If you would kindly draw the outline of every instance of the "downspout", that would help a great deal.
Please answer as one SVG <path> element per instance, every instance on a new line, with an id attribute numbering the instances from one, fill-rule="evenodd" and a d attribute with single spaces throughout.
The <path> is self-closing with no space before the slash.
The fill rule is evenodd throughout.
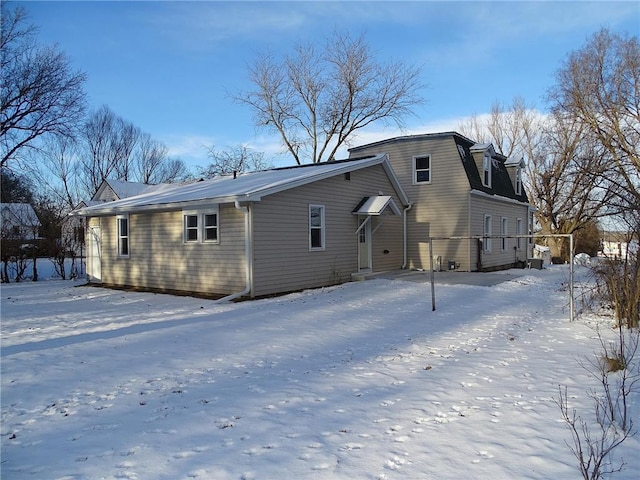
<path id="1" fill-rule="evenodd" d="M 406 269 L 407 265 L 407 212 L 412 208 L 413 204 L 409 202 L 408 206 L 403 209 L 403 263 L 400 269 Z"/>
<path id="2" fill-rule="evenodd" d="M 250 293 L 252 289 L 251 259 L 250 257 L 252 249 L 251 244 L 249 206 L 243 207 L 241 206 L 239 201 L 237 199 L 234 204 L 235 208 L 244 213 L 245 225 L 245 277 L 246 281 L 244 290 L 229 295 L 217 300 L 216 303 L 221 303 L 231 301 L 239 297 L 244 296 Z"/>

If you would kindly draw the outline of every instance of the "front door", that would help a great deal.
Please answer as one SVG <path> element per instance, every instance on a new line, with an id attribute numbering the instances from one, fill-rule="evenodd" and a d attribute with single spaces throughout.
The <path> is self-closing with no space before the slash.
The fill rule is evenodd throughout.
<path id="1" fill-rule="evenodd" d="M 358 231 L 358 244 L 359 266 L 359 270 L 371 270 L 371 221 L 370 217 L 359 217 L 359 225 L 366 221 L 366 224 Z"/>
<path id="2" fill-rule="evenodd" d="M 89 227 L 89 241 L 87 269 L 87 277 L 90 282 L 101 283 L 101 230 L 99 226 Z"/>

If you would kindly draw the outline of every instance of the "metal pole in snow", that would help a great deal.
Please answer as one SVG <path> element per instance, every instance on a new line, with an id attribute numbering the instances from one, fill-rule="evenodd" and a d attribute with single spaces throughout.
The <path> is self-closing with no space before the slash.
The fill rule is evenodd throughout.
<path id="1" fill-rule="evenodd" d="M 432 304 L 432 311 L 436 311 L 435 300 L 435 293 L 434 280 L 433 251 L 432 244 L 433 240 L 430 236 L 429 241 L 429 247 L 430 269 L 431 288 Z"/>
<path id="2" fill-rule="evenodd" d="M 574 238 L 573 234 L 570 234 L 570 284 L 569 288 L 570 292 L 570 321 L 573 321 L 575 317 L 574 318 L 575 313 L 574 306 Z"/>

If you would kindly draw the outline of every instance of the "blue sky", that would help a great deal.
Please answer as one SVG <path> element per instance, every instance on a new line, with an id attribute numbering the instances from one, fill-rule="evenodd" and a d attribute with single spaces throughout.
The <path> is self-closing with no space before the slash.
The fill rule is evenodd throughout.
<path id="1" fill-rule="evenodd" d="M 221 2 L 215 1 L 181 2 L 162 1 L 78 2 L 12 2 L 26 7 L 32 23 L 39 25 L 39 43 L 56 43 L 70 58 L 73 66 L 88 73 L 86 88 L 92 108 L 107 104 L 113 111 L 165 143 L 190 166 L 207 164 L 206 146 L 222 148 L 243 143 L 273 158 L 278 166 L 288 161 L 275 156 L 280 150 L 278 136 L 254 128 L 250 109 L 231 100 L 230 94 L 251 89 L 246 68 L 258 52 L 267 49 L 277 53 L 286 51 L 297 42 L 320 41 L 334 30 L 347 30 L 357 36 L 363 33 L 381 60 L 401 60 L 423 66 L 424 104 L 416 109 L 404 131 L 375 124 L 360 132 L 355 145 L 398 135 L 456 129 L 462 118 L 488 112 L 495 100 L 508 104 L 517 95 L 544 111 L 544 93 L 554 82 L 554 73 L 568 53 L 583 46 L 587 38 L 604 26 L 615 32 L 637 35 L 640 30 L 640 5 L 637 1 L 611 2 L 369 2 L 361 1 L 339 2 Z"/>

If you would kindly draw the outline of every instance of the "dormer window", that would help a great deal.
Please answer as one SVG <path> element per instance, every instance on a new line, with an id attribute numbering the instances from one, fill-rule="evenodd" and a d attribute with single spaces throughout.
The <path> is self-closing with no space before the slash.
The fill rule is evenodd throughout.
<path id="1" fill-rule="evenodd" d="M 489 154 L 485 154 L 483 157 L 483 186 L 491 188 L 492 183 L 491 174 L 492 162 L 491 158 Z"/>
<path id="2" fill-rule="evenodd" d="M 521 195 L 522 191 L 522 168 L 518 167 L 516 171 L 515 191 L 517 195 Z"/>

